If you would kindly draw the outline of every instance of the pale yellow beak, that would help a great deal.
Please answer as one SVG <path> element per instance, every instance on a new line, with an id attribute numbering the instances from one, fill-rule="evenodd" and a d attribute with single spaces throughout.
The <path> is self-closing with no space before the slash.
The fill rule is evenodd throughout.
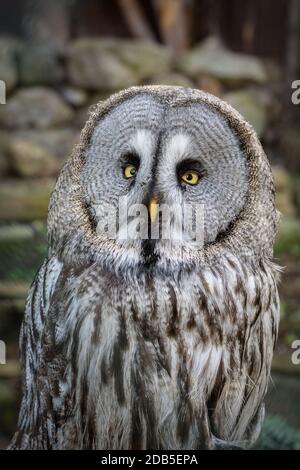
<path id="1" fill-rule="evenodd" d="M 157 216 L 158 210 L 158 206 L 157 201 L 158 203 L 158 199 L 155 195 L 153 198 L 152 196 L 148 204 L 148 208 L 151 222 L 153 223 L 155 220 Z"/>

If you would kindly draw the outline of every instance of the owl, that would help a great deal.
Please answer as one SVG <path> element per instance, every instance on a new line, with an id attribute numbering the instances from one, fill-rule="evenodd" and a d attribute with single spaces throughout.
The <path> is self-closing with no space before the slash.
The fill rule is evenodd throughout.
<path id="1" fill-rule="evenodd" d="M 264 414 L 264 399 L 269 381 L 271 361 L 279 323 L 279 302 L 277 288 L 279 269 L 272 261 L 274 240 L 279 218 L 274 205 L 274 189 L 270 166 L 253 129 L 231 106 L 210 94 L 182 87 L 146 86 L 129 88 L 94 106 L 71 157 L 63 167 L 50 200 L 48 219 L 48 255 L 36 276 L 28 295 L 20 340 L 23 377 L 23 394 L 17 430 L 9 448 L 16 449 L 208 449 L 244 447 L 252 445 L 259 433 Z M 170 236 L 162 236 L 163 207 L 169 209 Z M 191 208 L 186 230 L 182 230 L 182 213 Z M 137 225 L 132 206 L 144 214 Z M 157 221 L 156 238 L 149 235 L 149 229 Z M 196 216 L 196 207 L 201 207 L 200 224 Z M 107 234 L 109 224 L 114 226 L 114 235 Z"/>

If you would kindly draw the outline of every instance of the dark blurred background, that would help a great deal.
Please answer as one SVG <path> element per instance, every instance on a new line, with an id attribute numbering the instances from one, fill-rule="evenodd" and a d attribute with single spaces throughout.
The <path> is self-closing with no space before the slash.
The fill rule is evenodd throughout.
<path id="1" fill-rule="evenodd" d="M 283 216 L 275 250 L 276 261 L 285 267 L 281 285 L 281 328 L 273 365 L 273 376 L 267 399 L 267 417 L 259 443 L 262 448 L 300 448 L 300 366 L 292 363 L 292 342 L 300 338 L 300 104 L 292 104 L 292 82 L 300 78 L 300 2 L 295 0 L 113 0 L 0 0 L 0 79 L 6 83 L 6 104 L 0 104 L 0 338 L 6 342 L 8 363 L 0 366 L 0 448 L 6 446 L 15 429 L 20 396 L 18 339 L 26 292 L 46 252 L 46 220 L 48 200 L 60 167 L 71 151 L 87 118 L 90 106 L 119 89 L 138 84 L 172 84 L 203 89 L 225 99 L 241 112 L 255 127 L 273 167 L 277 192 L 277 205 Z"/>

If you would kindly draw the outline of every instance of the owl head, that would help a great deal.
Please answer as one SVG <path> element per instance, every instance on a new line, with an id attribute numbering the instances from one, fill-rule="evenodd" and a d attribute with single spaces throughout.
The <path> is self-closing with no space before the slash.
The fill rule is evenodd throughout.
<path id="1" fill-rule="evenodd" d="M 80 141 L 61 173 L 50 203 L 49 218 L 49 239 L 50 249 L 69 259 L 98 259 L 131 265 L 163 264 L 172 261 L 178 264 L 194 261 L 201 262 L 220 255 L 222 251 L 230 249 L 251 256 L 271 253 L 278 218 L 274 206 L 273 182 L 269 165 L 255 133 L 250 125 L 226 103 L 215 97 L 200 91 L 176 87 L 153 86 L 149 87 L 134 87 L 119 93 L 94 108 L 82 133 Z"/>

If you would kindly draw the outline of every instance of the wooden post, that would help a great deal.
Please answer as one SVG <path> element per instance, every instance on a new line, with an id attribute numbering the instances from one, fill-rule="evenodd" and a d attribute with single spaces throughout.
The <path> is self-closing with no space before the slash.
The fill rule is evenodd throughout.
<path id="1" fill-rule="evenodd" d="M 163 42 L 170 47 L 176 52 L 180 52 L 188 47 L 190 43 L 190 37 L 189 33 L 190 27 L 190 10 L 191 2 L 188 0 L 153 0 L 155 10 L 157 14 L 159 27 Z"/>
<path id="2" fill-rule="evenodd" d="M 155 37 L 150 27 L 139 3 L 138 0 L 118 0 L 118 2 L 124 18 L 126 21 L 130 31 L 134 37 L 140 38 L 146 40 L 155 41 Z"/>

